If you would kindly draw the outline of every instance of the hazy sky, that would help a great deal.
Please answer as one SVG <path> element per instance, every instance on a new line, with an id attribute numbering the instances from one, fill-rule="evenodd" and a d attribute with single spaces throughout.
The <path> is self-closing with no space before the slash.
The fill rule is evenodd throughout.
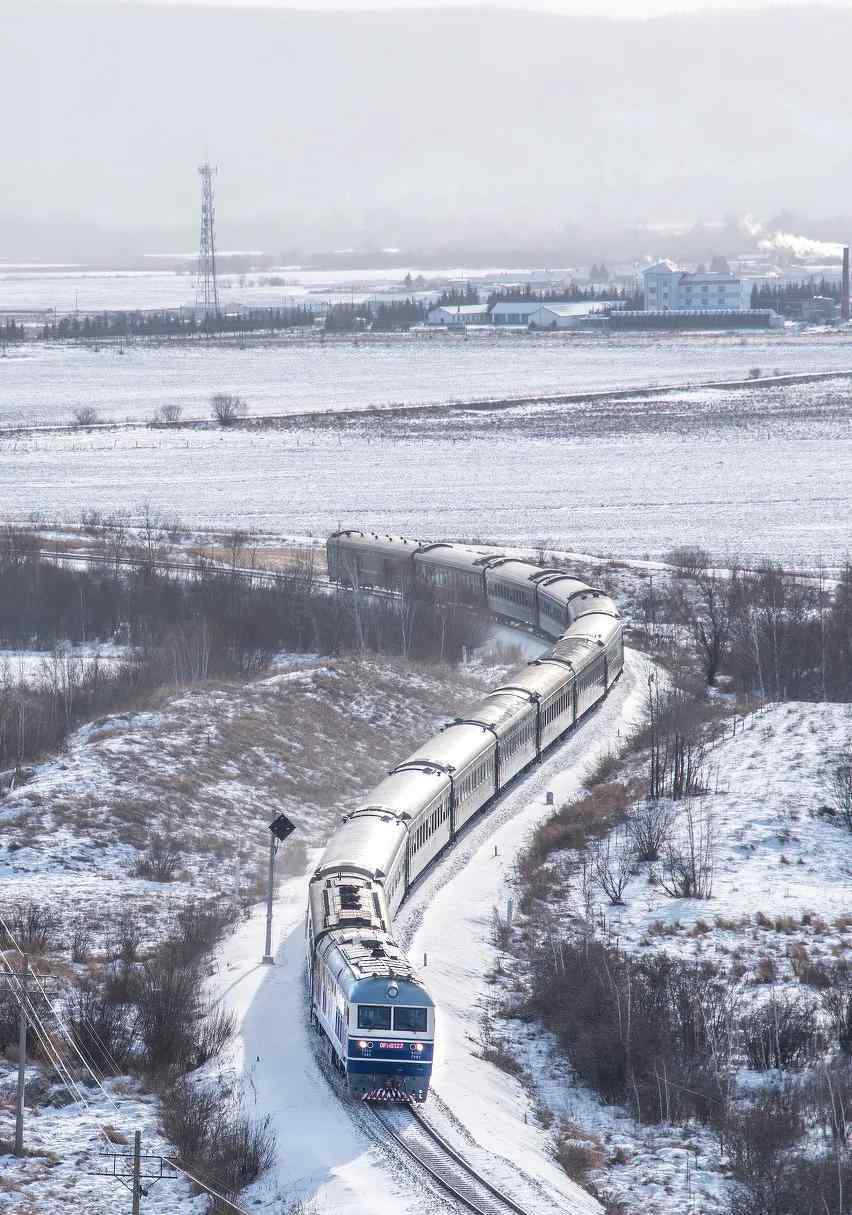
<path id="1" fill-rule="evenodd" d="M 653 17 L 676 13 L 691 13 L 712 10 L 735 10 L 779 9 L 801 4 L 802 0 L 140 0 L 148 3 L 163 5 L 189 4 L 236 8 L 341 9 L 396 9 L 414 7 L 468 7 L 473 4 L 498 4 L 503 7 L 541 9 L 572 15 L 589 15 L 601 17 Z M 852 0 L 820 0 L 825 4 L 841 7 L 852 7 Z M 97 0 L 105 5 L 138 4 L 139 0 Z"/>
<path id="2" fill-rule="evenodd" d="M 608 233 L 729 222 L 748 215 L 764 220 L 784 212 L 826 223 L 825 232 L 784 220 L 784 229 L 833 240 L 852 227 L 852 160 L 848 153 L 848 49 L 852 44 L 852 6 L 725 0 L 690 0 L 490 0 L 492 4 L 437 0 L 427 12 L 421 0 L 163 0 L 80 0 L 0 0 L 0 113 L 26 116 L 6 123 L 0 170 L 0 258 L 101 250 L 107 232 L 112 246 L 153 253 L 194 247 L 198 218 L 198 162 L 207 157 L 219 166 L 216 191 L 220 239 L 227 248 L 328 249 L 410 247 L 427 242 L 449 248 L 473 240 L 492 248 L 546 241 L 548 249 L 592 236 L 594 259 L 609 253 Z M 598 19 L 576 18 L 592 7 Z"/>

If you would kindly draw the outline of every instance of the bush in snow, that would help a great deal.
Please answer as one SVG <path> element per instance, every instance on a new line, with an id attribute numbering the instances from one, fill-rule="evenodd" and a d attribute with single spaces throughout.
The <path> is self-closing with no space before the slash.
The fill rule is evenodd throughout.
<path id="1" fill-rule="evenodd" d="M 743 1018 L 740 1025 L 743 1046 L 750 1066 L 757 1071 L 800 1069 L 814 1058 L 822 1044 L 822 1036 L 815 1026 L 815 1006 L 810 1002 L 796 997 L 773 996 L 769 1001 L 759 1006 Z"/>
<path id="2" fill-rule="evenodd" d="M 176 1158 L 183 1167 L 204 1179 L 215 1179 L 215 1186 L 232 1198 L 271 1166 L 275 1158 L 276 1142 L 267 1118 L 254 1121 L 243 1112 L 238 1101 L 228 1094 L 212 1088 L 202 1089 L 183 1080 L 166 1088 L 161 1093 L 161 1108 L 164 1131 L 169 1140 L 176 1145 Z M 232 1207 L 213 1200 L 208 1212 L 232 1212 Z"/>

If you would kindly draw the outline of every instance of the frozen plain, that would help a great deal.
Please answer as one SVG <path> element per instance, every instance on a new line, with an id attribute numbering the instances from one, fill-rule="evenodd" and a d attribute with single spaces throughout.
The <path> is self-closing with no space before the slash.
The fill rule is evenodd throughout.
<path id="1" fill-rule="evenodd" d="M 163 404 L 181 405 L 184 418 L 209 418 L 209 396 L 221 392 L 240 394 L 253 416 L 489 399 L 746 378 L 753 367 L 766 374 L 849 370 L 852 366 L 852 338 L 845 332 L 654 335 L 620 335 L 616 338 L 577 333 L 539 334 L 495 332 L 483 329 L 462 336 L 428 332 L 322 340 L 319 335 L 242 348 L 236 343 L 206 347 L 202 343 L 114 345 L 34 344 L 8 348 L 0 361 L 0 426 L 68 423 L 79 406 L 93 406 L 104 421 L 148 421 Z"/>
<path id="2" fill-rule="evenodd" d="M 659 557 L 678 543 L 700 543 L 719 557 L 753 562 L 770 557 L 797 569 L 840 564 L 849 553 L 852 530 L 852 406 L 847 381 L 738 392 L 698 391 L 567 407 L 519 407 L 496 413 L 474 411 L 416 417 L 378 413 L 357 421 L 324 417 L 321 424 L 260 431 L 181 429 L 32 434 L 0 441 L 0 519 L 26 522 L 35 514 L 49 520 L 78 521 L 82 509 L 138 510 L 146 503 L 200 531 L 240 525 L 282 536 L 323 536 L 341 524 L 415 536 L 478 539 L 627 557 Z"/>

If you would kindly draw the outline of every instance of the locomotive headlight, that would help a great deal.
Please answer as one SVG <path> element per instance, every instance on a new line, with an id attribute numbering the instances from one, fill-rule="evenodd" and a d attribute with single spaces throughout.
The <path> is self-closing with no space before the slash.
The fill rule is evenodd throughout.
<path id="1" fill-rule="evenodd" d="M 418 1053 L 422 1053 L 424 1048 L 424 1044 L 420 1042 L 416 1042 L 412 1044 L 414 1051 Z"/>
<path id="2" fill-rule="evenodd" d="M 359 1048 L 363 1051 L 367 1050 L 369 1044 L 367 1040 L 359 1040 L 358 1044 Z"/>

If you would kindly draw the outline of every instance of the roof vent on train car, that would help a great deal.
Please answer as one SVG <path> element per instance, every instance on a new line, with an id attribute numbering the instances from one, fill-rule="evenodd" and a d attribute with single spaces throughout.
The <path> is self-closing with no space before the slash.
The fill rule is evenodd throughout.
<path id="1" fill-rule="evenodd" d="M 358 887 L 349 885 L 341 885 L 339 888 L 340 902 L 341 908 L 348 911 L 358 911 L 361 907 L 361 893 Z"/>

